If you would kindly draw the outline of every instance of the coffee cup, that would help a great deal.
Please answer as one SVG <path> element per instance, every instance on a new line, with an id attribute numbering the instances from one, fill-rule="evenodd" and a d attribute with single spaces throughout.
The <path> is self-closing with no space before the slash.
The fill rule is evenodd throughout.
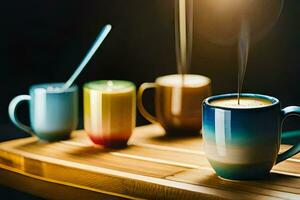
<path id="1" fill-rule="evenodd" d="M 90 138 L 94 144 L 104 146 L 102 147 L 117 148 L 121 148 L 126 146 L 129 139 L 135 126 L 136 120 L 136 89 L 133 82 L 121 80 L 100 80 L 98 81 L 93 81 L 85 84 L 83 89 L 84 97 L 84 128 Z"/>
<path id="2" fill-rule="evenodd" d="M 292 115 L 300 115 L 300 107 L 296 106 L 292 106 L 281 109 L 279 100 L 273 97 L 265 95 L 243 93 L 240 97 L 240 104 L 238 104 L 237 98 L 237 94 L 227 94 L 209 97 L 203 101 L 203 127 L 202 131 L 204 142 L 204 147 L 206 156 L 218 176 L 227 179 L 241 180 L 248 179 L 258 179 L 267 176 L 274 165 L 291 157 L 300 151 L 300 143 L 293 146 L 288 150 L 282 153 L 278 154 L 281 141 L 282 126 L 284 119 Z"/>
<path id="3" fill-rule="evenodd" d="M 65 139 L 69 138 L 71 132 L 77 128 L 78 120 L 78 90 L 77 86 L 73 86 L 65 90 L 60 89 L 65 85 L 62 83 L 50 83 L 46 84 L 38 84 L 31 87 L 29 91 L 29 95 L 21 95 L 17 96 L 10 102 L 9 107 L 9 116 L 11 120 L 17 127 L 30 134 L 35 135 L 42 140 L 51 141 Z M 25 125 L 19 121 L 16 115 L 16 110 L 20 103 L 25 101 L 29 101 L 30 119 L 31 127 Z"/>
<path id="4" fill-rule="evenodd" d="M 159 123 L 166 131 L 167 135 L 178 135 L 183 136 L 189 134 L 199 133 L 201 129 L 202 109 L 199 103 L 211 94 L 211 83 L 210 79 L 204 76 L 191 74 L 180 75 L 180 74 L 161 76 L 156 79 L 155 83 L 143 83 L 139 88 L 137 101 L 140 112 L 146 119 L 153 123 Z M 144 91 L 150 88 L 155 88 L 155 107 L 156 117 L 150 114 L 144 107 L 142 99 Z"/>

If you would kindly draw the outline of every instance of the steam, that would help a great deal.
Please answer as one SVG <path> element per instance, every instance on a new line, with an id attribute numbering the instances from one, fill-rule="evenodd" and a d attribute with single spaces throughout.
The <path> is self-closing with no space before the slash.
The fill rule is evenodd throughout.
<path id="1" fill-rule="evenodd" d="M 238 67 L 238 104 L 240 104 L 240 93 L 241 95 L 244 80 L 247 66 L 248 60 L 249 51 L 250 45 L 250 29 L 248 21 L 244 19 L 243 21 L 242 19 L 241 25 L 239 38 L 238 45 L 238 56 L 239 60 Z"/>
<path id="2" fill-rule="evenodd" d="M 176 54 L 177 68 L 177 72 L 182 75 L 188 73 L 191 63 L 192 52 L 193 36 L 193 0 L 175 0 L 175 34 Z"/>

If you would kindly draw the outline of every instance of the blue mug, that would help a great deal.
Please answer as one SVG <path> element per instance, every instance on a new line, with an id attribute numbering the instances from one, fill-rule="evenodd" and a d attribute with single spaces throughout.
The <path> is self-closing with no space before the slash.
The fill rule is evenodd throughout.
<path id="1" fill-rule="evenodd" d="M 271 102 L 266 106 L 242 108 L 212 105 L 211 101 L 222 100 L 237 98 L 237 94 L 227 94 L 223 95 L 213 96 L 203 100 L 203 136 L 205 153 L 211 165 L 219 177 L 227 179 L 241 180 L 250 179 L 259 179 L 267 176 L 274 165 L 291 157 L 300 151 L 300 141 L 285 152 L 278 154 L 281 142 L 282 123 L 288 116 L 295 115 L 300 115 L 300 107 L 296 106 L 292 106 L 281 109 L 279 100 L 271 96 L 255 94 L 242 94 L 241 97 L 251 98 L 255 98 Z"/>
<path id="2" fill-rule="evenodd" d="M 19 128 L 30 134 L 35 135 L 42 140 L 51 141 L 57 140 L 66 139 L 70 137 L 70 133 L 77 128 L 78 120 L 78 90 L 77 86 L 73 86 L 65 90 L 60 89 L 63 85 L 63 83 L 50 83 L 48 84 L 40 84 L 32 86 L 29 91 L 29 95 L 20 95 L 16 97 L 10 102 L 9 107 L 9 116 L 12 122 Z M 16 110 L 19 104 L 24 101 L 29 101 L 30 119 L 31 127 L 26 126 L 19 121 L 16 115 Z"/>

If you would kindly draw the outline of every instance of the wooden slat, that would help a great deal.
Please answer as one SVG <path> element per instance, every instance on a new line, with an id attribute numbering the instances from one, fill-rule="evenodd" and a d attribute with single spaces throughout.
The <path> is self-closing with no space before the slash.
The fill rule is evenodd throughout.
<path id="1" fill-rule="evenodd" d="M 202 142 L 202 138 L 200 134 L 196 136 L 178 137 L 167 137 L 165 136 L 165 132 L 160 126 L 156 125 L 149 125 L 142 127 L 138 127 L 129 142 L 131 144 L 150 144 L 159 146 L 170 147 L 175 148 L 186 149 L 190 151 L 203 151 Z"/>
<path id="2" fill-rule="evenodd" d="M 273 197 L 277 197 L 285 199 L 299 199 L 300 195 L 300 178 L 294 178 L 286 177 L 293 180 L 295 184 L 285 183 L 285 177 L 276 175 L 273 175 L 266 180 L 260 181 L 233 181 L 223 180 L 217 177 L 213 171 L 207 170 L 203 170 L 195 169 L 193 170 L 188 170 L 177 174 L 173 176 L 167 177 L 167 179 L 189 183 L 198 185 L 202 185 L 210 187 L 213 187 L 221 189 L 228 189 L 234 191 L 244 191 L 259 194 L 268 195 Z"/>
<path id="3" fill-rule="evenodd" d="M 300 162 L 296 162 L 291 160 L 286 160 L 288 161 L 285 161 L 274 166 L 273 169 L 274 172 L 279 172 L 277 173 L 283 172 L 283 173 L 285 172 L 290 173 L 295 175 L 299 175 L 297 176 L 300 177 Z"/>
<path id="4" fill-rule="evenodd" d="M 135 160 L 118 156 L 115 156 L 109 153 L 109 150 L 97 148 L 89 147 L 78 147 L 61 143 L 52 143 L 47 144 L 35 141 L 21 145 L 10 151 L 20 155 L 24 155 L 24 152 L 28 153 L 32 153 L 30 158 L 34 158 L 34 154 L 35 155 L 45 156 L 45 160 L 49 157 L 71 161 L 96 166 L 106 167 L 106 168 L 128 172 L 149 176 L 154 177 L 163 177 L 182 171 L 187 168 L 177 167 L 179 166 L 164 165 L 157 163 L 152 163 L 147 161 L 139 160 Z"/>
<path id="5" fill-rule="evenodd" d="M 136 199 L 136 198 L 124 195 L 98 190 L 91 188 L 87 187 L 79 186 L 75 184 L 53 180 L 47 178 L 31 175 L 33 174 L 25 173 L 21 170 L 17 170 L 14 168 L 5 166 L 0 164 L 0 184 L 8 186 L 18 190 L 49 199 L 87 199 L 91 200 L 96 199 L 110 200 L 117 199 Z"/>

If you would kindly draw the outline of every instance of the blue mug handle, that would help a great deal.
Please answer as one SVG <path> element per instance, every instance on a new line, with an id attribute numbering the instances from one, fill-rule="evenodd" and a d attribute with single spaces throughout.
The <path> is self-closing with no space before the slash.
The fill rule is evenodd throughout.
<path id="1" fill-rule="evenodd" d="M 9 116 L 11 120 L 17 127 L 26 132 L 32 135 L 34 135 L 34 133 L 33 131 L 29 126 L 25 125 L 19 121 L 16 115 L 16 111 L 20 103 L 22 103 L 24 101 L 29 101 L 31 100 L 31 96 L 27 95 L 21 95 L 17 96 L 10 102 L 8 110 Z"/>
<path id="2" fill-rule="evenodd" d="M 276 164 L 285 160 L 295 155 L 300 152 L 300 141 L 293 146 L 291 148 L 284 152 L 279 154 L 276 161 Z M 288 117 L 294 115 L 300 116 L 300 107 L 296 106 L 291 106 L 287 107 L 282 110 L 281 111 L 281 127 L 282 127 L 284 120 Z"/>

